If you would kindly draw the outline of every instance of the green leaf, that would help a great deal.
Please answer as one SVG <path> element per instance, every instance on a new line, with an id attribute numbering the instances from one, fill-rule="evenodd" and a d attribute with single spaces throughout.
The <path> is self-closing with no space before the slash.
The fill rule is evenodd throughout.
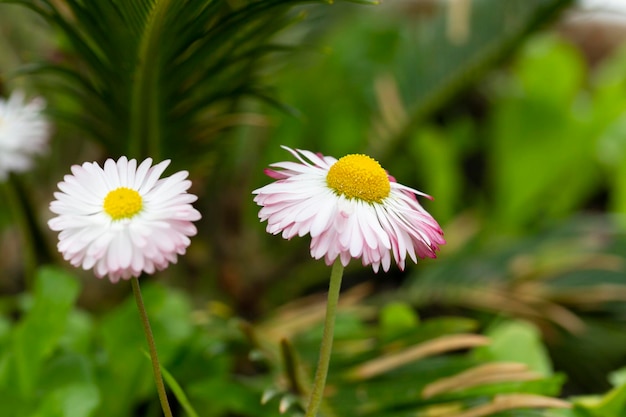
<path id="1" fill-rule="evenodd" d="M 42 403 L 38 410 L 29 417 L 87 417 L 92 416 L 99 403 L 99 393 L 97 387 L 91 383 L 87 385 L 70 385 L 56 389 L 44 396 Z"/>
<path id="2" fill-rule="evenodd" d="M 63 417 L 90 417 L 100 403 L 100 393 L 94 379 L 93 364 L 88 357 L 74 354 L 66 354 L 58 357 L 46 365 L 42 372 L 42 381 L 39 388 L 45 394 L 38 402 L 38 409 L 33 416 L 50 417 L 56 416 Z"/>
<path id="3" fill-rule="evenodd" d="M 550 37 L 538 37 L 529 43 L 517 61 L 515 77 L 509 80 L 508 93 L 497 102 L 490 120 L 489 151 L 490 178 L 495 195 L 493 212 L 496 225 L 499 229 L 511 228 L 518 229 L 538 219 L 544 220 L 561 216 L 576 207 L 583 199 L 596 191 L 596 183 L 599 177 L 593 159 L 588 157 L 595 152 L 596 138 L 592 133 L 594 127 L 586 115 L 587 109 L 581 105 L 578 96 L 582 84 L 583 60 L 580 53 L 564 42 Z M 562 75 L 547 78 L 546 73 Z M 554 195 L 553 190 L 558 188 L 559 192 Z M 513 93 L 522 90 L 523 94 Z M 573 172 L 571 166 L 577 166 Z"/>
<path id="4" fill-rule="evenodd" d="M 419 318 L 417 314 L 409 304 L 401 302 L 392 302 L 385 305 L 380 312 L 380 329 L 383 335 L 387 338 L 397 335 L 416 328 L 419 322 Z"/>
<path id="5" fill-rule="evenodd" d="M 551 362 L 541 339 L 541 334 L 535 326 L 525 321 L 504 321 L 494 326 L 487 331 L 486 335 L 491 339 L 491 343 L 487 346 L 476 349 L 475 354 L 479 357 L 495 361 L 503 361 L 516 362 L 526 364 L 529 368 L 543 375 L 548 376 L 552 375 L 552 369 Z"/>
<path id="6" fill-rule="evenodd" d="M 426 126 L 416 131 L 408 146 L 411 154 L 407 164 L 417 165 L 417 175 L 416 182 L 424 185 L 420 189 L 427 190 L 427 193 L 435 197 L 436 202 L 442 201 L 446 204 L 430 204 L 427 208 L 438 221 L 442 224 L 457 212 L 461 204 L 466 174 L 462 171 L 463 159 L 466 155 L 466 144 L 471 142 L 475 129 L 472 120 L 467 119 L 456 122 L 445 131 L 434 126 Z"/>
<path id="7" fill-rule="evenodd" d="M 595 398 L 581 399 L 575 402 L 577 405 L 587 411 L 590 416 L 595 417 L 622 417 L 626 411 L 626 384 L 614 389 L 601 398 Z"/>
<path id="8" fill-rule="evenodd" d="M 575 399 L 576 408 L 585 413 L 585 417 L 622 417 L 626 411 L 626 368 L 623 368 L 610 374 L 609 378 L 615 387 L 603 396 L 596 396 L 580 397 Z"/>
<path id="9" fill-rule="evenodd" d="M 613 372 L 609 375 L 609 379 L 612 385 L 616 387 L 623 385 L 626 385 L 626 367 Z"/>
<path id="10" fill-rule="evenodd" d="M 79 292 L 79 285 L 77 280 L 71 275 L 59 269 L 51 267 L 44 267 L 38 271 L 35 283 L 33 307 L 16 327 L 13 336 L 13 353 L 16 375 L 16 385 L 22 395 L 31 395 L 38 381 L 44 361 L 53 353 L 66 329 L 68 315 L 75 302 Z"/>
<path id="11" fill-rule="evenodd" d="M 540 36 L 525 45 L 518 61 L 516 73 L 525 94 L 530 97 L 538 98 L 542 101 L 551 102 L 558 106 L 571 103 L 579 92 L 585 77 L 585 68 L 583 58 L 578 51 L 572 46 L 551 36 Z M 546 68 L 552 68 L 553 72 L 546 72 Z"/>

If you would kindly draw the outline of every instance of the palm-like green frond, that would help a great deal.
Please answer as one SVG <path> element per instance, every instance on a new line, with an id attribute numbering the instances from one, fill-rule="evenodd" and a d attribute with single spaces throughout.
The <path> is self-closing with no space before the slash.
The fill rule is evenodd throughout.
<path id="1" fill-rule="evenodd" d="M 219 124 L 224 116 L 234 113 L 243 98 L 254 97 L 269 101 L 274 99 L 260 80 L 259 70 L 264 59 L 275 53 L 289 50 L 291 46 L 274 43 L 275 34 L 299 18 L 292 7 L 305 2 L 296 0 L 188 1 L 156 0 L 97 0 L 86 2 L 78 0 L 13 0 L 8 2 L 21 4 L 38 13 L 62 32 L 69 46 L 62 62 L 33 65 L 25 70 L 54 74 L 64 100 L 73 103 L 56 110 L 58 116 L 81 128 L 104 145 L 110 154 L 126 154 L 133 157 L 191 157 L 202 153 L 213 144 L 215 130 L 210 127 Z"/>

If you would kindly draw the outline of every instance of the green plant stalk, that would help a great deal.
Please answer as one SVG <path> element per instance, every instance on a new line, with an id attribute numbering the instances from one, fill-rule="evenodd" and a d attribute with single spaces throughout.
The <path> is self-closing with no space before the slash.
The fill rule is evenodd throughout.
<path id="1" fill-rule="evenodd" d="M 155 342 L 141 293 L 138 278 L 132 278 L 131 282 L 135 299 L 140 315 L 142 324 L 146 337 L 148 343 L 150 356 L 152 364 L 155 383 L 163 412 L 166 417 L 173 417 L 168 401 L 157 353 Z"/>
<path id="2" fill-rule="evenodd" d="M 25 213 L 29 208 L 24 206 L 13 183 L 14 178 L 9 177 L 3 184 L 4 192 L 6 199 L 6 203 L 9 208 L 10 212 L 20 231 L 23 244 L 21 253 L 23 258 L 25 283 L 26 289 L 32 289 L 32 283 L 33 283 L 37 266 L 37 253 L 33 237 L 33 233 L 27 217 Z"/>
<path id="3" fill-rule="evenodd" d="M 336 311 L 340 292 L 342 278 L 344 269 L 339 258 L 332 266 L 326 309 L 326 314 L 317 370 L 307 406 L 305 417 L 316 417 L 320 405 L 322 400 L 328 371 L 333 342 Z"/>

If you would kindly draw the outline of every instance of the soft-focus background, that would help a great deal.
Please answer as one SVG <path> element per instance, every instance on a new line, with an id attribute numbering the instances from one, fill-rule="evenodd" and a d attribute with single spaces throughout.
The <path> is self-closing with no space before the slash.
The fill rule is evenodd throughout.
<path id="1" fill-rule="evenodd" d="M 549 0 L 389 0 L 377 6 L 352 3 L 285 5 L 279 17 L 271 10 L 243 16 L 252 23 L 234 27 L 196 53 L 206 56 L 196 77 L 163 71 L 163 92 L 173 102 L 160 126 L 160 148 L 139 144 L 129 156 L 172 160 L 170 171 L 188 169 L 203 217 L 186 256 L 168 270 L 141 280 L 177 413 L 212 417 L 298 415 L 316 361 L 329 267 L 309 257 L 308 237 L 289 241 L 266 234 L 250 191 L 271 181 L 262 174 L 267 164 L 291 158 L 280 144 L 340 157 L 348 153 L 368 153 L 400 181 L 435 197 L 422 203 L 442 225 L 447 242 L 436 259 L 377 274 L 353 261 L 346 273 L 324 416 L 400 417 L 405 416 L 626 417 L 626 56 L 626 2 Z M 53 190 L 71 165 L 128 154 L 126 131 L 134 116 L 126 111 L 124 77 L 108 79 L 96 70 L 59 22 L 75 24 L 77 36 L 89 36 L 89 20 L 75 15 L 63 0 L 26 3 L 61 12 L 47 20 L 23 5 L 0 2 L 0 86 L 5 95 L 17 88 L 46 98 L 55 128 L 48 155 L 39 159 L 35 171 L 10 178 L 20 193 L 26 227 L 0 196 L 0 308 L 0 416 L 156 416 L 160 415 L 137 313 L 127 283 L 112 284 L 65 264 L 55 250 L 56 236 L 46 227 Z M 100 33 L 117 39 L 114 50 L 122 66 L 127 33 L 104 21 Z M 91 107 L 84 79 L 111 97 L 105 109 Z M 254 1 L 215 1 L 215 16 L 241 10 Z M 533 395 L 560 398 L 574 408 L 533 407 Z M 36 278 L 24 267 L 25 244 L 36 247 Z M 84 75 L 80 80 L 50 67 L 56 65 Z M 154 65 L 171 68 L 166 55 Z M 194 99 L 175 102 L 183 90 Z"/>

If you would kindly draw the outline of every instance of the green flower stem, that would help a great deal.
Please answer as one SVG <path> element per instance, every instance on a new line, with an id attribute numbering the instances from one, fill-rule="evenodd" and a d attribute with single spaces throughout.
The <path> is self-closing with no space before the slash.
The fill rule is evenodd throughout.
<path id="1" fill-rule="evenodd" d="M 31 289 L 37 267 L 37 253 L 33 236 L 34 235 L 25 210 L 30 210 L 23 203 L 13 182 L 14 178 L 10 177 L 3 184 L 4 192 L 6 199 L 6 203 L 9 208 L 10 212 L 20 231 L 23 244 L 22 256 L 23 256 L 25 284 L 26 288 Z"/>
<path id="2" fill-rule="evenodd" d="M 328 371 L 333 342 L 336 311 L 339 297 L 344 267 L 338 258 L 332 267 L 329 287 L 323 335 L 317 369 L 312 389 L 306 411 L 305 417 L 316 417 L 320 405 L 322 400 Z"/>
<path id="3" fill-rule="evenodd" d="M 131 281 L 136 303 L 140 314 L 142 323 L 148 344 L 153 370 L 155 382 L 162 410 L 163 410 L 165 417 L 172 417 L 172 413 L 170 409 L 162 376 L 154 339 L 153 335 L 141 293 L 138 278 L 132 278 Z"/>

